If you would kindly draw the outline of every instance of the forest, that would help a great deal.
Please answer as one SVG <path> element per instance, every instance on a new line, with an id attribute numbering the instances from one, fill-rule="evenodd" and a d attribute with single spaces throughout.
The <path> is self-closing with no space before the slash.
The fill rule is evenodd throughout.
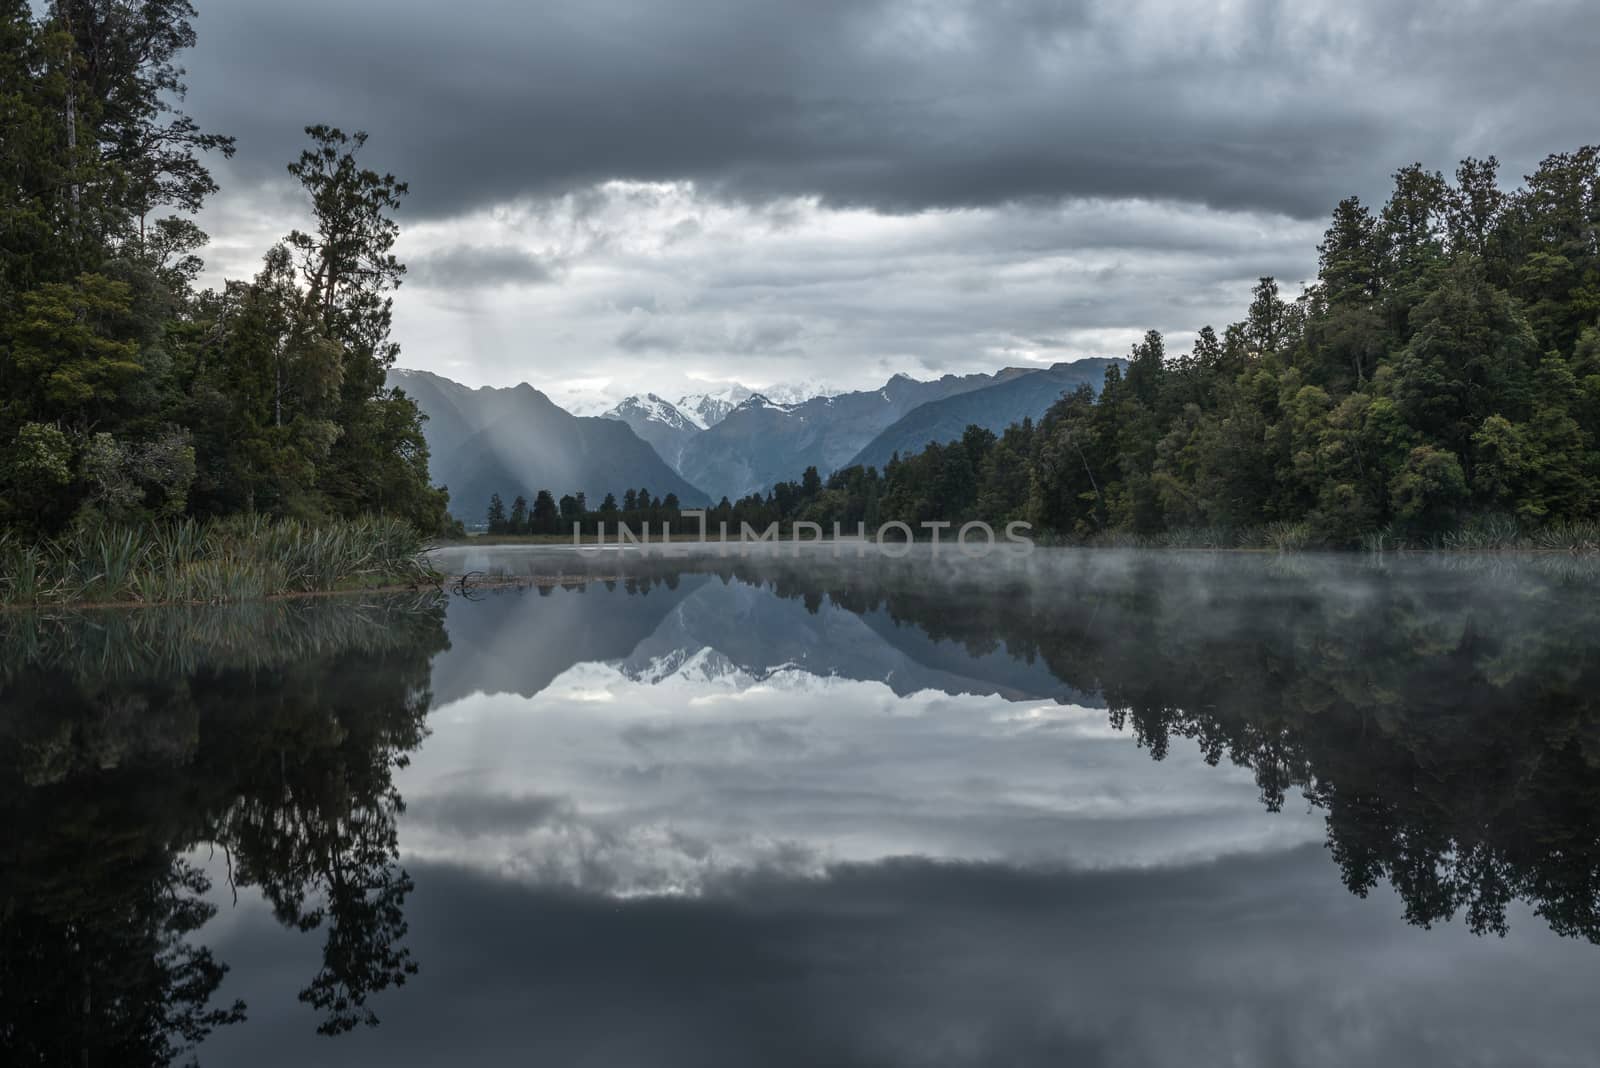
<path id="1" fill-rule="evenodd" d="M 1353 197 L 1339 202 L 1320 246 L 1318 278 L 1290 301 L 1270 277 L 1256 285 L 1244 318 L 1218 333 L 1207 325 L 1189 352 L 1171 356 L 1154 330 L 1133 347 L 1126 373 L 1112 367 L 1098 401 L 1086 389 L 1062 398 L 1037 425 L 1015 424 L 998 437 L 972 427 L 962 439 L 892 462 L 882 471 L 837 471 L 817 493 L 809 480 L 788 487 L 810 519 L 1025 519 L 1065 537 L 1155 543 L 1354 547 L 1411 544 L 1595 544 L 1600 469 L 1600 147 L 1549 156 L 1514 192 L 1501 191 L 1496 159 L 1462 161 L 1452 181 L 1415 163 L 1396 172 L 1391 196 L 1376 212 Z"/>
<path id="2" fill-rule="evenodd" d="M 1189 353 L 1169 354 L 1162 334 L 1151 330 L 1132 350 L 1126 374 L 1113 366 L 1098 399 L 1086 387 L 1060 399 L 1037 424 L 1025 420 L 997 435 L 973 426 L 960 438 L 874 468 L 847 468 L 822 478 L 814 468 L 764 494 L 718 505 L 709 521 L 865 524 L 1025 520 L 1065 541 L 1116 544 L 1302 547 L 1595 547 L 1600 544 L 1600 211 L 1600 147 L 1549 156 L 1514 192 L 1501 190 L 1495 158 L 1461 162 L 1453 182 L 1414 163 L 1397 171 L 1389 201 L 1374 211 L 1354 197 L 1339 202 L 1320 246 L 1318 277 L 1290 300 L 1271 277 L 1259 279 L 1244 318 L 1220 331 L 1204 326 Z"/>
<path id="3" fill-rule="evenodd" d="M 646 524 L 658 532 L 667 524 L 681 522 L 680 502 L 676 494 L 669 492 L 663 497 L 653 496 L 647 487 L 626 490 L 620 503 L 615 494 L 608 493 L 597 508 L 590 509 L 584 492 L 563 495 L 558 502 L 548 490 L 539 490 L 531 503 L 521 495 L 516 496 L 508 507 L 499 494 L 492 495 L 486 514 L 486 531 L 493 535 L 570 535 L 576 525 L 583 534 L 596 534 L 603 523 L 613 534 L 620 523 L 634 530 L 643 530 Z"/>
<path id="4" fill-rule="evenodd" d="M 390 336 L 393 294 L 405 272 L 392 251 L 405 183 L 359 165 L 365 134 L 308 126 L 308 146 L 287 168 L 302 188 L 315 228 L 292 231 L 264 254 L 258 275 L 214 289 L 197 288 L 206 236 L 191 218 L 218 189 L 205 160 L 234 153 L 231 137 L 202 130 L 178 108 L 184 92 L 179 55 L 196 42 L 189 0 L 58 0 L 36 14 L 29 0 L 0 0 L 0 352 L 0 528 L 34 539 L 111 525 L 134 526 L 187 517 L 200 521 L 241 514 L 332 524 L 380 513 L 431 534 L 445 526 L 447 494 L 428 483 L 428 454 L 416 405 L 384 382 L 399 349 Z"/>

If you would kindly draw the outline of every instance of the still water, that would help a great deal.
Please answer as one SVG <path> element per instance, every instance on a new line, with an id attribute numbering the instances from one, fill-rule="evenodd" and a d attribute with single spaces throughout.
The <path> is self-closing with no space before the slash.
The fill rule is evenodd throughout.
<path id="1" fill-rule="evenodd" d="M 0 1034 L 4 1063 L 278 1065 L 1334 1065 L 1594 1064 L 1600 1039 L 1600 576 L 1572 558 L 1354 557 L 1050 552 L 972 559 L 602 554 L 515 550 L 469 553 L 445 565 L 541 576 L 535 586 L 185 611 L 0 617 Z"/>

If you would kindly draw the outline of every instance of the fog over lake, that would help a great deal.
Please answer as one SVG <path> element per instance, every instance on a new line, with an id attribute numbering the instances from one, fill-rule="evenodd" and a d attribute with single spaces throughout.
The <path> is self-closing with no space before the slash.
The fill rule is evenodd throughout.
<path id="1" fill-rule="evenodd" d="M 439 558 L 443 567 L 538 578 L 471 591 L 337 598 L 200 611 L 6 617 L 0 685 L 6 972 L 0 1027 L 43 1030 L 86 983 L 118 1001 L 101 1034 L 68 1040 L 148 1063 L 164 1059 L 128 1022 L 152 1010 L 194 1020 L 193 971 L 148 969 L 139 933 L 179 930 L 164 901 L 193 901 L 197 920 L 181 939 L 227 965 L 208 1003 L 245 1002 L 243 1021 L 214 1020 L 196 1052 L 201 1064 L 1077 1064 L 1112 1065 L 1589 1064 L 1600 1037 L 1591 1002 L 1600 974 L 1600 572 L 1572 556 L 1358 556 L 1010 551 L 973 558 L 919 547 L 905 558 L 783 547 L 742 555 L 679 547 L 641 552 L 459 548 Z"/>

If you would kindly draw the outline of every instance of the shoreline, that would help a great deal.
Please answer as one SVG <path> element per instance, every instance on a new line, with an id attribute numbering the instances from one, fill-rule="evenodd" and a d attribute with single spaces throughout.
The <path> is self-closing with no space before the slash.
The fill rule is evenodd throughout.
<path id="1" fill-rule="evenodd" d="M 0 602 L 0 613 L 47 613 L 52 611 L 127 610 L 165 608 L 221 608 L 247 604 L 410 593 L 464 593 L 481 590 L 570 586 L 602 581 L 624 581 L 628 576 L 616 574 L 589 576 L 549 575 L 489 575 L 464 587 L 459 585 L 460 575 L 447 575 L 438 584 L 398 583 L 325 590 L 280 592 L 259 597 L 214 601 L 44 601 L 28 603 Z"/>
<path id="2" fill-rule="evenodd" d="M 15 614 L 163 608 L 211 608 L 257 603 L 411 593 L 469 594 L 475 591 L 583 586 L 592 582 L 624 582 L 631 576 L 620 571 L 591 574 L 512 574 L 471 570 L 437 571 L 438 582 L 386 582 L 323 590 L 288 591 L 238 599 L 145 601 L 47 600 L 28 602 L 0 602 L 0 614 Z M 1402 548 L 1377 551 L 1357 549 L 1276 549 L 1269 547 L 1168 547 L 1057 545 L 1038 545 L 1030 550 L 1013 550 L 1024 556 L 1034 551 L 1100 554 L 1104 553 L 1311 556 L 1380 559 L 1388 557 L 1507 558 L 1544 559 L 1566 557 L 1582 560 L 1600 558 L 1600 550 L 1585 548 Z M 859 539 L 788 542 L 722 542 L 685 538 L 633 545 L 593 544 L 574 546 L 569 539 L 535 536 L 502 536 L 487 544 L 472 539 L 444 541 L 424 551 L 424 555 L 442 550 L 480 547 L 488 549 L 499 548 L 565 549 L 574 553 L 585 548 L 648 551 L 665 546 L 703 545 L 712 550 L 722 546 L 759 545 L 763 556 L 800 545 L 814 549 L 836 545 L 860 545 Z M 925 547 L 933 542 L 922 541 L 909 544 Z M 714 558 L 727 559 L 733 554 L 718 553 Z M 947 551 L 958 552 L 952 544 Z"/>

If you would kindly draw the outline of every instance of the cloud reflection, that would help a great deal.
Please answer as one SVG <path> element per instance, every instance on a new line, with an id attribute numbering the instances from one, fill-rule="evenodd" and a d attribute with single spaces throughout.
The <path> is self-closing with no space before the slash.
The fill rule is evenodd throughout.
<path id="1" fill-rule="evenodd" d="M 470 694 L 435 711 L 433 735 L 400 784 L 408 801 L 401 846 L 410 857 L 618 896 L 702 893 L 709 882 L 763 869 L 819 877 L 830 865 L 908 856 L 1084 869 L 1173 865 L 1321 840 L 1322 820 L 1302 810 L 1263 819 L 1253 780 L 1245 769 L 1208 767 L 1194 747 L 1157 766 L 1095 708 L 926 689 L 898 695 L 888 682 L 817 674 L 795 666 L 743 669 L 724 653 L 705 647 L 609 662 L 580 662 L 559 675 L 535 696 Z"/>

